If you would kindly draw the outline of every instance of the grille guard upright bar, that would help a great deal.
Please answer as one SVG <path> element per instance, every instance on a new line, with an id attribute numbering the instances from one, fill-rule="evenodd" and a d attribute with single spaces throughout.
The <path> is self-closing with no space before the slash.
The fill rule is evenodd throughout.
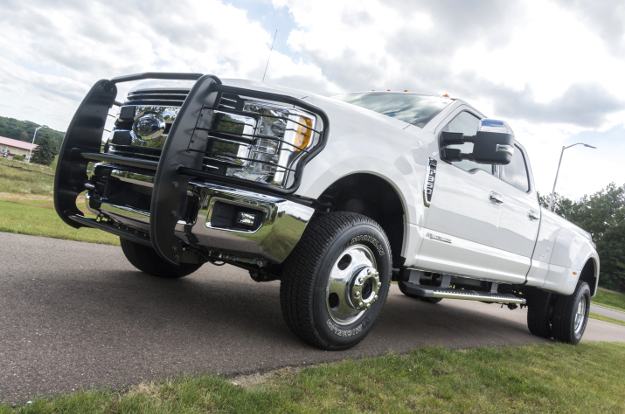
<path id="1" fill-rule="evenodd" d="M 222 84 L 219 79 L 211 75 L 205 75 L 196 82 L 184 102 L 173 124 L 162 151 L 156 173 L 150 208 L 150 238 L 157 253 L 164 259 L 175 264 L 180 263 L 183 247 L 182 241 L 175 235 L 174 231 L 178 220 L 184 217 L 186 209 L 185 203 L 188 185 L 193 176 L 179 173 L 178 168 L 184 166 L 201 170 L 204 156 L 203 152 L 207 144 L 208 135 L 197 128 L 199 122 L 211 123 L 213 109 L 207 111 L 206 107 L 214 108 L 219 92 L 212 86 Z"/>
<path id="2" fill-rule="evenodd" d="M 100 80 L 92 88 L 81 103 L 68 128 L 62 144 L 55 174 L 54 189 L 54 203 L 56 212 L 65 223 L 73 227 L 78 228 L 85 225 L 70 219 L 69 216 L 81 216 L 84 214 L 76 207 L 76 200 L 79 194 L 86 189 L 84 184 L 87 180 L 87 166 L 90 161 L 80 156 L 81 153 L 99 153 L 103 131 L 109 110 L 115 101 L 117 90 L 114 84 L 109 86 L 109 80 Z"/>

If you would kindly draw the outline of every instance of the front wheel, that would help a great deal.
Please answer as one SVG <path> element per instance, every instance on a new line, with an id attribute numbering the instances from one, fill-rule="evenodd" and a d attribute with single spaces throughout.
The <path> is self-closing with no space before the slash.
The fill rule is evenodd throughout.
<path id="1" fill-rule="evenodd" d="M 586 328 L 588 319 L 590 304 L 590 288 L 586 282 L 579 281 L 573 294 L 568 296 L 558 296 L 555 301 L 553 312 L 553 337 L 558 341 L 575 345 L 580 342 Z"/>
<path id="2" fill-rule="evenodd" d="M 381 311 L 387 297 L 391 279 L 392 263 L 390 245 L 382 228 L 372 219 L 356 213 L 337 212 L 315 217 L 308 225 L 300 241 L 284 263 L 281 285 L 281 306 L 284 319 L 290 330 L 302 340 L 321 349 L 332 350 L 346 349 L 362 341 L 371 330 Z"/>

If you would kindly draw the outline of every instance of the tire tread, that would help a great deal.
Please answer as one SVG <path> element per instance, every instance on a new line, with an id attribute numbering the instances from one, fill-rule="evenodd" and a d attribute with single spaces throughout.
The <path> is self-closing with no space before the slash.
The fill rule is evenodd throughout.
<path id="1" fill-rule="evenodd" d="M 338 346 L 327 341 L 318 333 L 315 325 L 313 311 L 313 292 L 317 275 L 326 252 L 337 237 L 346 230 L 359 224 L 369 224 L 375 226 L 383 236 L 387 246 L 389 246 L 389 257 L 392 257 L 388 240 L 384 232 L 377 222 L 365 216 L 356 213 L 346 212 L 334 212 L 321 215 L 313 218 L 306 228 L 301 239 L 284 263 L 281 282 L 280 299 L 283 317 L 290 331 L 305 342 L 323 349 L 330 350 L 346 349 L 361 341 L 367 336 L 371 329 L 360 336 L 358 341 L 346 346 Z M 385 287 L 388 290 L 390 283 Z"/>

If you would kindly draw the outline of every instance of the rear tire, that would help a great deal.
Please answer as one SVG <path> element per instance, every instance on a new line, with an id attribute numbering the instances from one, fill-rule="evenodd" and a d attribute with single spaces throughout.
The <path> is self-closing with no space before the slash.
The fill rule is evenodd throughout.
<path id="1" fill-rule="evenodd" d="M 568 296 L 558 296 L 555 301 L 553 315 L 553 337 L 558 341 L 575 345 L 580 342 L 586 328 L 588 319 L 590 304 L 590 288 L 586 282 L 579 281 L 573 294 Z"/>
<path id="2" fill-rule="evenodd" d="M 194 272 L 200 268 L 202 264 L 185 264 L 175 265 L 167 262 L 158 255 L 155 250 L 150 247 L 122 238 L 120 238 L 122 250 L 130 263 L 139 270 L 150 275 L 165 278 L 180 278 L 188 275 Z"/>
<path id="3" fill-rule="evenodd" d="M 553 306 L 555 295 L 551 293 L 540 290 L 535 290 L 528 298 L 528 304 L 527 323 L 529 331 L 533 334 L 545 338 L 552 338 L 552 324 Z"/>
<path id="4" fill-rule="evenodd" d="M 300 240 L 283 265 L 280 294 L 282 314 L 289 329 L 302 340 L 316 347 L 327 350 L 338 350 L 350 348 L 363 340 L 372 329 L 381 311 L 387 297 L 391 279 L 392 263 L 390 245 L 382 228 L 373 220 L 360 214 L 344 212 L 335 212 L 312 218 Z"/>

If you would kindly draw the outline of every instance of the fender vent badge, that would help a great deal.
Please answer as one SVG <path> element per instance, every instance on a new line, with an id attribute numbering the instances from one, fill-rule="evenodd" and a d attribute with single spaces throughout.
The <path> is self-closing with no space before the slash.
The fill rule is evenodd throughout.
<path id="1" fill-rule="evenodd" d="M 428 158 L 428 160 L 426 168 L 425 181 L 423 189 L 423 194 L 424 204 L 427 208 L 430 206 L 434 188 L 436 172 L 437 162 L 434 158 Z"/>

